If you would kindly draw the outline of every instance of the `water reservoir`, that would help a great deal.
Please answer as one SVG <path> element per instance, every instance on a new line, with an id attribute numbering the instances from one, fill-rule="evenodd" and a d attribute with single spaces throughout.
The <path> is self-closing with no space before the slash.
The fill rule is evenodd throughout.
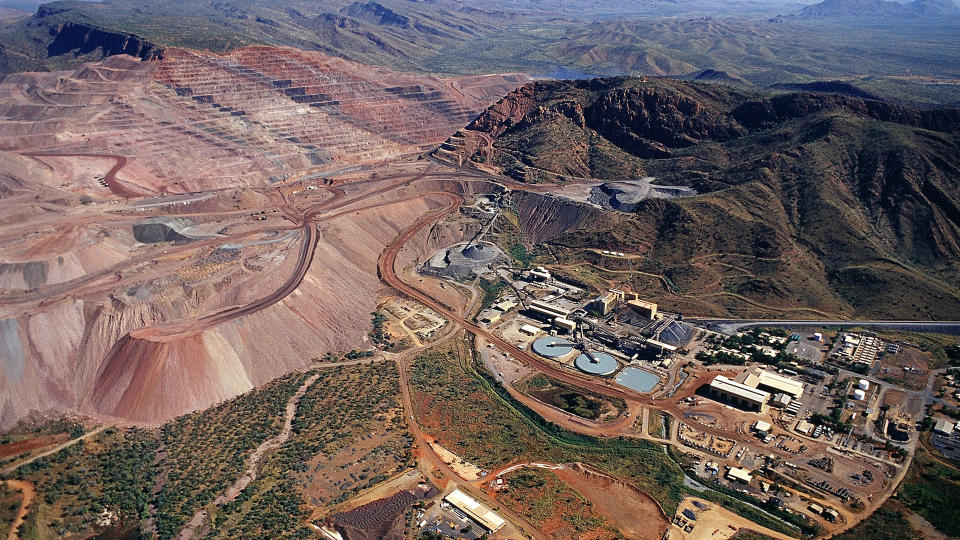
<path id="1" fill-rule="evenodd" d="M 632 367 L 626 367 L 616 378 L 616 382 L 621 385 L 642 393 L 649 393 L 660 381 L 659 377 L 648 371 Z"/>

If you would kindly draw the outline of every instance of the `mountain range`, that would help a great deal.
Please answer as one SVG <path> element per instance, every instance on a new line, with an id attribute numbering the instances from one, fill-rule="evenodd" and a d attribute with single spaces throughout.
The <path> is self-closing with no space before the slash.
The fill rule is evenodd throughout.
<path id="1" fill-rule="evenodd" d="M 435 154 L 442 160 L 515 177 L 524 182 L 581 182 L 588 178 L 625 181 L 652 176 L 657 184 L 693 186 L 700 196 L 643 200 L 633 213 L 596 218 L 586 227 L 548 241 L 550 253 L 565 252 L 563 259 L 610 269 L 592 250 L 600 248 L 641 255 L 635 286 L 676 310 L 767 316 L 800 310 L 801 314 L 890 318 L 950 318 L 960 310 L 960 109 L 923 110 L 838 94 L 808 93 L 768 94 L 720 85 L 634 77 L 578 81 L 542 81 L 523 86 L 493 106 L 448 141 Z"/>

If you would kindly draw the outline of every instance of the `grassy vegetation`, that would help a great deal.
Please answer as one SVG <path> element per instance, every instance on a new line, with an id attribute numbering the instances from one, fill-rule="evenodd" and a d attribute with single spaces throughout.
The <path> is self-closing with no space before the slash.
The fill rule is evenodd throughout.
<path id="1" fill-rule="evenodd" d="M 731 538 L 735 540 L 772 540 L 772 538 L 766 535 L 753 531 L 741 529 L 736 533 Z"/>
<path id="2" fill-rule="evenodd" d="M 896 499 L 906 507 L 922 516 L 941 532 L 952 537 L 960 537 L 960 523 L 952 512 L 943 510 L 960 508 L 960 469 L 946 460 L 933 454 L 926 445 L 929 444 L 929 434 L 924 434 L 922 443 L 918 446 L 909 470 L 896 495 Z"/>
<path id="3" fill-rule="evenodd" d="M 313 532 L 304 523 L 311 510 L 305 503 L 306 490 L 316 483 L 323 483 L 331 490 L 317 502 L 323 509 L 337 504 L 360 490 L 379 483 L 411 465 L 412 438 L 406 428 L 399 402 L 399 378 L 394 364 L 372 364 L 319 370 L 319 377 L 308 389 L 301 400 L 293 425 L 294 434 L 280 449 L 264 459 L 260 474 L 235 501 L 224 505 L 213 514 L 214 538 L 268 538 L 313 537 Z M 377 436 L 377 445 L 364 445 L 362 441 Z M 336 477 L 343 483 L 334 484 Z"/>
<path id="4" fill-rule="evenodd" d="M 153 464 L 158 443 L 153 433 L 142 429 L 126 428 L 106 430 L 89 439 L 77 443 L 49 456 L 41 458 L 15 471 L 16 477 L 33 483 L 37 491 L 37 498 L 31 509 L 24 527 L 24 537 L 47 537 L 81 533 L 90 529 L 104 509 L 116 512 L 124 519 L 135 522 L 146 517 L 154 476 Z"/>
<path id="5" fill-rule="evenodd" d="M 528 268 L 534 259 L 523 244 L 518 243 L 510 247 L 509 252 L 512 257 L 519 262 L 522 268 Z"/>
<path id="6" fill-rule="evenodd" d="M 12 488 L 5 482 L 0 482 L 0 535 L 9 530 L 22 503 L 22 495 Z"/>
<path id="7" fill-rule="evenodd" d="M 477 284 L 483 292 L 483 296 L 481 303 L 480 311 L 487 309 L 494 304 L 501 293 L 509 285 L 502 279 L 498 278 L 492 281 L 482 277 L 477 280 Z"/>
<path id="8" fill-rule="evenodd" d="M 663 413 L 656 410 L 650 410 L 648 420 L 647 430 L 649 435 L 660 438 L 665 438 L 667 433 L 667 429 L 665 429 Z"/>
<path id="9" fill-rule="evenodd" d="M 558 532 L 571 533 L 575 536 L 588 533 L 591 538 L 616 537 L 618 533 L 614 527 L 594 509 L 591 501 L 562 481 L 551 471 L 540 469 L 522 469 L 508 474 L 503 478 L 510 488 L 498 494 L 498 500 L 514 510 L 526 516 L 539 528 L 548 525 L 550 529 L 559 528 Z"/>
<path id="10" fill-rule="evenodd" d="M 0 435 L 0 445 L 3 445 L 28 439 L 48 435 L 64 433 L 71 438 L 75 438 L 84 434 L 86 430 L 83 425 L 74 420 L 65 418 L 62 418 L 51 421 L 44 422 L 40 424 L 33 424 L 26 422 L 19 424 L 2 435 Z"/>
<path id="11" fill-rule="evenodd" d="M 385 324 L 388 318 L 381 311 L 371 312 L 371 330 L 368 334 L 372 341 L 377 347 L 387 351 L 392 351 L 398 348 L 399 344 L 392 341 L 389 334 L 385 329 Z"/>
<path id="12" fill-rule="evenodd" d="M 519 459 L 559 462 L 585 462 L 634 484 L 654 497 L 669 513 L 674 509 L 682 496 L 681 471 L 657 446 L 643 441 L 621 440 L 606 441 L 571 433 L 549 423 L 511 398 L 503 388 L 475 373 L 470 355 L 460 356 L 465 349 L 459 345 L 451 349 L 423 353 L 415 362 L 411 379 L 416 411 L 423 426 L 445 446 L 470 461 L 488 469 Z"/>
<path id="13" fill-rule="evenodd" d="M 899 540 L 911 538 L 922 538 L 921 534 L 912 527 L 906 518 L 905 511 L 897 501 L 889 501 L 866 519 L 850 530 L 835 537 L 835 540 Z"/>
<path id="14" fill-rule="evenodd" d="M 707 498 L 765 527 L 791 534 L 795 530 L 756 508 L 737 499 L 738 493 L 724 494 L 716 491 L 690 492 L 683 486 L 680 466 L 657 445 L 645 441 L 623 438 L 604 440 L 571 432 L 547 421 L 514 399 L 495 380 L 476 370 L 464 346 L 457 344 L 447 349 L 430 351 L 419 356 L 414 364 L 411 384 L 414 390 L 414 405 L 421 425 L 445 446 L 470 461 L 488 469 L 515 461 L 578 462 L 588 463 L 609 474 L 629 482 L 652 496 L 670 516 L 682 497 L 689 493 Z M 783 512 L 782 519 L 798 519 Z"/>
<path id="15" fill-rule="evenodd" d="M 259 444 L 280 432 L 286 403 L 307 376 L 302 373 L 294 373 L 278 379 L 248 393 L 201 412 L 185 415 L 165 424 L 161 429 L 160 439 L 164 446 L 168 464 L 166 482 L 157 497 L 156 527 L 160 538 L 173 538 L 196 511 L 210 502 L 236 480 L 244 469 L 249 455 Z"/>
<path id="16" fill-rule="evenodd" d="M 626 408 L 625 400 L 618 398 L 611 398 L 555 380 L 542 374 L 538 374 L 528 380 L 521 390 L 536 399 L 581 417 L 594 420 L 605 414 L 610 413 L 621 414 Z"/>
<path id="17" fill-rule="evenodd" d="M 305 521 L 311 510 L 303 503 L 307 488 L 317 483 L 326 485 L 327 493 L 316 503 L 328 508 L 412 465 L 412 437 L 408 434 L 399 401 L 399 376 L 393 363 L 319 369 L 318 378 L 301 399 L 291 438 L 275 452 L 265 455 L 257 478 L 232 502 L 216 508 L 210 503 L 241 476 L 255 447 L 280 432 L 287 401 L 310 373 L 293 373 L 207 410 L 182 416 L 155 430 L 112 428 L 17 470 L 14 475 L 35 484 L 38 494 L 23 530 L 23 538 L 48 538 L 67 535 L 83 535 L 99 529 L 94 523 L 104 510 L 119 514 L 125 529 L 137 530 L 151 514 L 151 503 L 155 508 L 157 536 L 172 539 L 195 512 L 203 508 L 212 509 L 212 538 L 285 538 L 314 536 Z M 12 494 L 0 490 L 0 520 L 12 518 Z M 153 497 L 154 484 L 161 486 L 158 494 Z"/>

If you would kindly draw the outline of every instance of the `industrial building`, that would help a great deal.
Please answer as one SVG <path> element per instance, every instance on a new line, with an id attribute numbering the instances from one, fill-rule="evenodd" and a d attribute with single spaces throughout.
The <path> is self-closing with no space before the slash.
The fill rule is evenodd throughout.
<path id="1" fill-rule="evenodd" d="M 770 433 L 772 426 L 770 423 L 763 421 L 759 420 L 754 424 L 753 428 L 757 433 L 764 436 Z"/>
<path id="2" fill-rule="evenodd" d="M 541 281 L 548 282 L 552 280 L 552 277 L 549 271 L 547 271 L 543 266 L 539 266 L 534 269 L 529 271 L 528 276 L 531 281 Z"/>
<path id="3" fill-rule="evenodd" d="M 609 314 L 623 299 L 623 293 L 620 291 L 610 290 L 592 301 L 589 307 L 590 310 L 598 313 L 602 316 Z"/>
<path id="4" fill-rule="evenodd" d="M 471 519 L 491 533 L 498 531 L 505 524 L 505 520 L 481 503 L 461 491 L 456 489 L 444 498 L 445 501 L 465 513 Z"/>
<path id="5" fill-rule="evenodd" d="M 541 330 L 540 328 L 529 324 L 525 324 L 520 327 L 520 332 L 531 336 L 538 334 Z"/>
<path id="6" fill-rule="evenodd" d="M 419 272 L 423 274 L 438 277 L 446 277 L 456 279 L 462 278 L 472 275 L 479 275 L 490 270 L 492 264 L 506 257 L 496 245 L 486 245 L 477 243 L 465 242 L 438 251 L 420 267 Z"/>
<path id="7" fill-rule="evenodd" d="M 647 318 L 652 320 L 656 318 L 658 306 L 656 303 L 649 302 L 637 299 L 627 301 L 627 303 L 634 311 Z"/>
<path id="8" fill-rule="evenodd" d="M 554 319 L 553 323 L 557 328 L 565 330 L 572 333 L 576 330 L 577 323 L 574 321 L 562 317 L 558 317 Z"/>
<path id="9" fill-rule="evenodd" d="M 792 398 L 788 395 L 784 393 L 775 394 L 769 404 L 775 408 L 784 409 L 788 407 L 792 401 Z"/>
<path id="10" fill-rule="evenodd" d="M 752 479 L 752 477 L 749 470 L 737 467 L 729 467 L 726 476 L 730 480 L 731 480 L 746 484 L 749 484 Z"/>
<path id="11" fill-rule="evenodd" d="M 883 346 L 883 342 L 878 338 L 874 336 L 851 333 L 846 333 L 843 337 L 838 348 L 834 353 L 840 358 L 849 362 L 859 363 L 868 366 L 872 366 Z"/>
<path id="12" fill-rule="evenodd" d="M 951 436 L 954 430 L 955 426 L 953 423 L 945 420 L 940 420 L 935 423 L 933 430 L 935 434 L 936 433 L 946 436 Z"/>
<path id="13" fill-rule="evenodd" d="M 789 395 L 794 399 L 799 399 L 803 394 L 803 383 L 788 378 L 772 372 L 762 370 L 748 375 L 743 382 L 744 385 L 773 393 L 781 393 Z"/>
<path id="14" fill-rule="evenodd" d="M 728 401 L 741 406 L 749 410 L 753 410 L 759 412 L 763 411 L 770 396 L 768 392 L 757 389 L 735 381 L 723 375 L 718 375 L 710 384 L 710 395 L 716 399 L 724 401 Z"/>
<path id="15" fill-rule="evenodd" d="M 541 317 L 551 321 L 556 318 L 570 319 L 569 318 L 571 311 L 561 307 L 538 300 L 531 301 L 527 310 Z"/>
<path id="16" fill-rule="evenodd" d="M 503 313 L 495 310 L 490 310 L 485 312 L 480 316 L 479 321 L 484 324 L 488 325 L 493 324 L 499 321 L 502 317 Z"/>

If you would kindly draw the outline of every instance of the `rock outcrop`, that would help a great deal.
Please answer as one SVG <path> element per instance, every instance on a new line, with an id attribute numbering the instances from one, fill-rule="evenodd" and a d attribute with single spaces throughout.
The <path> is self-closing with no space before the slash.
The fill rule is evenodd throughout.
<path id="1" fill-rule="evenodd" d="M 76 22 L 64 22 L 57 25 L 54 30 L 55 38 L 47 47 L 48 56 L 58 56 L 67 54 L 82 55 L 88 54 L 99 49 L 103 57 L 122 54 L 128 55 L 145 60 L 161 60 L 164 55 L 164 48 L 141 38 L 133 34 L 102 29 L 94 26 Z M 42 19 L 42 6 L 38 15 Z"/>

